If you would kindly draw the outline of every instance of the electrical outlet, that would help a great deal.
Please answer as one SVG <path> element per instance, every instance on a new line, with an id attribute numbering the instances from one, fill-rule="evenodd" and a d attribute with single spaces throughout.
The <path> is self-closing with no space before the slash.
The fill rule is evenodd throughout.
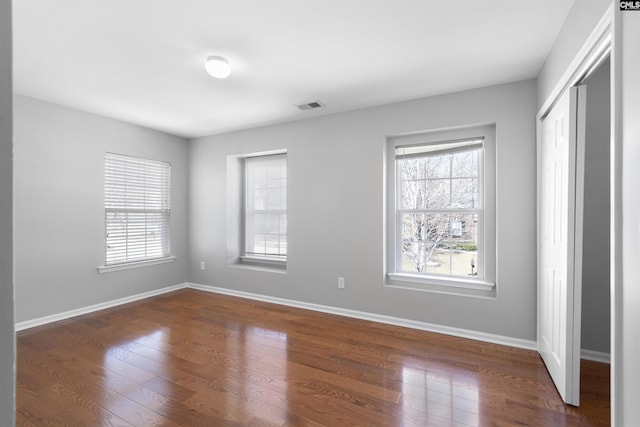
<path id="1" fill-rule="evenodd" d="M 344 289 L 345 287 L 345 278 L 341 277 L 339 277 L 338 280 L 338 288 L 340 289 Z"/>
<path id="2" fill-rule="evenodd" d="M 200 268 L 201 270 L 205 270 L 206 268 L 206 266 L 205 261 L 200 261 Z"/>

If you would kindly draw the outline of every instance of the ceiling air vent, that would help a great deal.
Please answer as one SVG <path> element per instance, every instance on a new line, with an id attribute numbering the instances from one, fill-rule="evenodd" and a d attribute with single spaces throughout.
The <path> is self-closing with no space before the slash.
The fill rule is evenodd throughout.
<path id="1" fill-rule="evenodd" d="M 305 104 L 301 104 L 296 107 L 301 110 L 306 110 L 317 109 L 325 106 L 320 101 L 316 101 Z"/>

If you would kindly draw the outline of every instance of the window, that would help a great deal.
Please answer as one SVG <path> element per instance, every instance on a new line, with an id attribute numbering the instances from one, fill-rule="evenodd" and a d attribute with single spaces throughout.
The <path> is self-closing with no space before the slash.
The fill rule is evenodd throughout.
<path id="1" fill-rule="evenodd" d="M 482 147 L 484 140 L 479 138 L 468 140 L 396 147 L 397 207 L 398 245 L 399 264 L 396 271 L 460 277 L 482 277 L 484 272 L 478 269 L 478 246 L 482 228 L 482 203 L 480 190 L 480 174 Z"/>
<path id="2" fill-rule="evenodd" d="M 277 154 L 244 158 L 244 243 L 242 261 L 278 265 L 285 265 L 287 253 L 287 159 L 286 154 Z"/>
<path id="3" fill-rule="evenodd" d="M 170 258 L 169 232 L 171 211 L 170 206 L 170 167 L 169 163 L 107 153 L 105 157 L 105 225 L 106 247 L 105 267 Z"/>
<path id="4" fill-rule="evenodd" d="M 492 127 L 477 129 L 468 129 L 392 138 L 389 152 L 392 157 L 389 204 L 394 208 L 389 213 L 393 223 L 388 225 L 391 235 L 388 275 L 391 280 L 441 285 L 461 285 L 468 288 L 486 290 L 492 289 L 495 272 L 493 256 L 495 252 L 495 197 L 493 173 L 487 172 L 494 169 L 494 148 Z"/>

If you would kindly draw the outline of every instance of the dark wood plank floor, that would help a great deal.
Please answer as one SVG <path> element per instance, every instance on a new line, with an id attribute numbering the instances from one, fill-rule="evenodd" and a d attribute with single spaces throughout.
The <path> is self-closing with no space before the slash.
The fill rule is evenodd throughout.
<path id="1" fill-rule="evenodd" d="M 300 426 L 508 426 L 609 426 L 609 365 L 582 361 L 582 406 L 578 408 L 563 405 L 541 361 L 535 352 L 336 316 L 192 290 L 183 290 L 18 333 L 17 400 L 17 425 L 22 426 L 217 426 L 221 425 Z"/>

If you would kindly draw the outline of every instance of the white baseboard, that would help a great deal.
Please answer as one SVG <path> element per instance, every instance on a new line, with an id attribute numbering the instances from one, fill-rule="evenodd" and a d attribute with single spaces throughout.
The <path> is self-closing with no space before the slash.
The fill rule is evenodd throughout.
<path id="1" fill-rule="evenodd" d="M 581 359 L 610 364 L 610 353 L 601 352 L 592 350 L 582 349 L 581 352 Z"/>
<path id="2" fill-rule="evenodd" d="M 15 330 L 18 331 L 43 325 L 77 316 L 105 309 L 132 302 L 143 299 L 188 287 L 186 283 L 182 283 L 160 289 L 142 293 L 85 307 L 43 317 L 16 323 Z"/>
<path id="3" fill-rule="evenodd" d="M 185 282 L 184 283 L 97 304 L 56 314 L 16 323 L 15 330 L 19 331 L 74 317 L 132 302 L 186 288 L 227 295 L 277 304 L 342 316 L 443 334 L 530 350 L 537 350 L 536 341 L 515 338 L 430 323 L 360 311 L 281 298 L 211 286 Z M 582 359 L 606 363 L 610 363 L 610 355 L 606 353 L 582 349 L 581 354 Z"/>
<path id="4" fill-rule="evenodd" d="M 465 338 L 514 347 L 531 350 L 536 350 L 536 341 L 515 338 L 475 331 L 417 321 L 390 316 L 364 312 L 348 309 L 268 296 L 218 287 L 188 283 L 187 287 L 199 290 L 267 302 L 316 311 L 326 313 L 382 323 Z"/>

